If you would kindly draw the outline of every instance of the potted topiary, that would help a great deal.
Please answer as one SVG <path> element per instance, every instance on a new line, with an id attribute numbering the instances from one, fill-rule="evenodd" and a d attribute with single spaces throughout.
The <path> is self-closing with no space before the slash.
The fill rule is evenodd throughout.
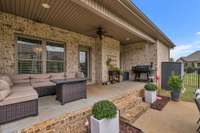
<path id="1" fill-rule="evenodd" d="M 145 88 L 145 101 L 149 103 L 152 103 L 156 101 L 157 96 L 157 92 L 156 89 L 157 91 L 157 86 L 155 84 L 151 83 L 147 83 L 144 88 Z"/>
<path id="2" fill-rule="evenodd" d="M 182 85 L 182 81 L 181 77 L 175 74 L 172 74 L 169 79 L 168 82 L 169 87 L 171 91 L 171 99 L 174 101 L 179 101 L 181 91 L 183 86 Z"/>
<path id="3" fill-rule="evenodd" d="M 117 111 L 117 107 L 111 102 L 107 100 L 103 100 L 94 104 L 93 108 L 92 109 L 92 115 L 90 120 L 91 122 L 91 133 L 119 133 L 119 112 Z"/>

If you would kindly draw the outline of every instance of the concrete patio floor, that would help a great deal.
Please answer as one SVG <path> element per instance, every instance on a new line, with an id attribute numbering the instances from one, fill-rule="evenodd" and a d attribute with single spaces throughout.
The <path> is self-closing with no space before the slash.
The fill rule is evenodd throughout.
<path id="1" fill-rule="evenodd" d="M 103 99 L 108 99 L 116 96 L 120 96 L 121 94 L 125 93 L 130 90 L 140 90 L 144 88 L 144 83 L 139 82 L 127 81 L 123 81 L 125 82 L 118 83 L 111 85 L 88 85 L 87 88 L 87 99 L 83 99 L 68 103 L 62 106 L 59 102 L 55 100 L 55 96 L 48 96 L 39 98 L 39 115 L 35 117 L 30 117 L 12 122 L 2 125 L 0 125 L 0 133 L 12 133 L 21 129 L 29 127 L 37 123 L 53 118 L 57 117 L 65 113 L 77 111 L 81 109 L 92 105 L 96 102 Z"/>
<path id="2" fill-rule="evenodd" d="M 199 114 L 197 109 L 194 103 L 186 102 L 169 102 L 165 108 L 161 111 L 150 109 L 139 118 L 134 124 L 137 127 L 143 130 L 144 132 L 145 133 L 196 133 L 196 129 L 198 126 L 196 123 L 197 119 L 199 118 Z"/>

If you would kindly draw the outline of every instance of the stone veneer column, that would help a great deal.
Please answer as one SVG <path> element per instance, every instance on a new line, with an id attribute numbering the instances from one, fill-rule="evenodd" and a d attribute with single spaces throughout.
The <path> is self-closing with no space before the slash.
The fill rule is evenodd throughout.
<path id="1" fill-rule="evenodd" d="M 69 41 L 67 45 L 66 46 L 66 60 L 67 64 L 66 67 L 67 77 L 70 78 L 74 78 L 76 73 L 79 71 L 79 67 L 78 69 L 79 64 L 78 62 L 79 60 L 78 54 L 79 55 L 78 51 L 79 53 L 78 48 L 78 44 L 74 43 Z"/>
<path id="2" fill-rule="evenodd" d="M 98 38 L 96 38 L 96 48 L 95 46 L 96 51 L 95 55 L 96 57 L 94 58 L 96 58 L 95 62 L 95 66 L 96 72 L 95 70 L 96 74 L 95 72 L 96 78 L 96 83 L 101 83 L 102 81 L 102 41 Z"/>
<path id="3" fill-rule="evenodd" d="M 9 24 L 3 24 L 1 21 L 1 16 L 0 19 L 0 30 L 1 28 L 0 33 L 0 73 L 7 73 L 14 74 L 15 72 L 15 58 L 16 54 L 15 49 L 15 38 L 13 32 L 11 28 L 12 26 Z"/>
<path id="4" fill-rule="evenodd" d="M 111 38 L 105 37 L 103 37 L 101 41 L 98 37 L 96 40 L 96 51 L 97 51 L 95 55 L 96 57 L 96 75 L 96 82 L 99 83 L 105 82 L 108 81 L 108 69 L 106 64 L 107 58 L 108 56 L 112 56 L 116 57 L 115 62 L 116 67 L 120 67 L 120 63 L 119 65 L 120 59 L 120 42 Z"/>
<path id="5" fill-rule="evenodd" d="M 103 37 L 102 42 L 102 82 L 104 82 L 108 81 L 108 68 L 106 64 L 108 57 L 113 57 L 110 59 L 112 59 L 111 63 L 116 67 L 120 67 L 120 42 L 114 39 L 106 37 Z"/>

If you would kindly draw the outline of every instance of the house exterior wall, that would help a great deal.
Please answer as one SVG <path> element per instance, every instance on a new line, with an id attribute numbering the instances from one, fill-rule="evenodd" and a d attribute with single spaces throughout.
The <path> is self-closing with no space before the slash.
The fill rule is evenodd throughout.
<path id="1" fill-rule="evenodd" d="M 90 68 L 91 70 L 90 74 L 92 83 L 97 82 L 104 82 L 108 80 L 108 69 L 106 65 L 107 58 L 113 58 L 113 62 L 116 67 L 120 67 L 120 63 L 123 71 L 131 71 L 131 67 L 136 65 L 145 64 L 149 64 L 153 61 L 154 68 L 160 72 L 161 62 L 165 61 L 169 61 L 169 48 L 163 44 L 158 41 L 156 44 L 150 44 L 146 42 L 140 42 L 133 44 L 124 45 L 120 45 L 120 42 L 114 39 L 107 37 L 103 37 L 103 39 L 94 38 L 66 30 L 51 26 L 46 24 L 35 22 L 34 21 L 6 13 L 0 12 L 0 61 L 1 59 L 0 68 L 0 73 L 5 73 L 12 74 L 16 73 L 16 59 L 15 38 L 16 34 L 25 35 L 32 37 L 40 38 L 50 40 L 61 42 L 65 43 L 66 47 L 66 63 L 65 67 L 66 73 L 68 78 L 73 78 L 79 70 L 79 46 L 88 46 L 91 50 L 91 64 Z"/>
<path id="2" fill-rule="evenodd" d="M 159 41 L 157 41 L 157 73 L 161 79 L 161 63 L 164 62 L 168 62 L 170 59 L 170 48 L 165 45 Z"/>
<path id="3" fill-rule="evenodd" d="M 66 47 L 66 64 L 65 68 L 68 78 L 72 78 L 76 75 L 74 74 L 79 71 L 79 46 L 85 46 L 90 47 L 91 51 L 91 78 L 92 82 L 101 81 L 103 76 L 106 80 L 105 68 L 106 69 L 104 64 L 107 53 L 115 54 L 120 52 L 116 52 L 119 42 L 113 39 L 106 37 L 101 41 L 98 39 L 90 37 L 84 35 L 54 27 L 46 24 L 35 22 L 34 21 L 6 13 L 0 12 L 0 61 L 1 59 L 0 68 L 0 73 L 15 74 L 16 72 L 16 56 L 15 41 L 16 34 L 24 35 L 32 37 L 56 41 L 65 43 Z M 104 74 L 98 77 L 95 76 L 102 73 L 103 70 Z M 116 49 L 112 53 L 112 48 Z M 116 60 L 119 62 L 119 59 Z M 101 47 L 101 43 L 103 44 Z M 118 59 L 118 53 L 117 56 Z"/>
<path id="4" fill-rule="evenodd" d="M 133 80 L 134 78 L 134 76 L 131 71 L 132 67 L 132 66 L 141 65 L 150 65 L 152 61 L 154 69 L 156 69 L 157 65 L 157 48 L 156 44 L 150 44 L 146 42 L 138 42 L 138 43 L 121 46 L 121 66 L 124 71 L 128 71 L 130 75 L 130 79 Z"/>
<path id="5" fill-rule="evenodd" d="M 130 74 L 130 79 L 134 79 L 134 74 L 132 74 L 131 70 L 132 66 L 141 65 L 150 65 L 152 61 L 153 65 L 153 69 L 157 71 L 156 75 L 157 74 L 161 79 L 161 64 L 162 62 L 166 62 L 170 60 L 170 48 L 158 41 L 154 44 L 150 44 L 146 42 L 138 42 L 138 43 L 121 46 L 121 67 L 122 67 L 124 71 L 128 71 Z"/>

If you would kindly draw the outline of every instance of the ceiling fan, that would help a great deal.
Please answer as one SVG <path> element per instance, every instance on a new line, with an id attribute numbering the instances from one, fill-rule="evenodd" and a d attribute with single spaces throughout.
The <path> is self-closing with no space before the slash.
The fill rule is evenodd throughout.
<path id="1" fill-rule="evenodd" d="M 100 26 L 96 28 L 95 36 L 96 34 L 98 36 L 100 40 L 102 40 L 103 36 L 107 36 L 113 38 L 109 33 L 108 35 L 108 32 L 104 30 L 101 26 Z M 93 35 L 94 37 L 94 34 Z"/>
<path id="2" fill-rule="evenodd" d="M 97 28 L 96 34 L 99 36 L 100 40 L 102 40 L 102 37 L 105 36 L 113 38 L 113 36 L 111 35 L 100 26 Z"/>

